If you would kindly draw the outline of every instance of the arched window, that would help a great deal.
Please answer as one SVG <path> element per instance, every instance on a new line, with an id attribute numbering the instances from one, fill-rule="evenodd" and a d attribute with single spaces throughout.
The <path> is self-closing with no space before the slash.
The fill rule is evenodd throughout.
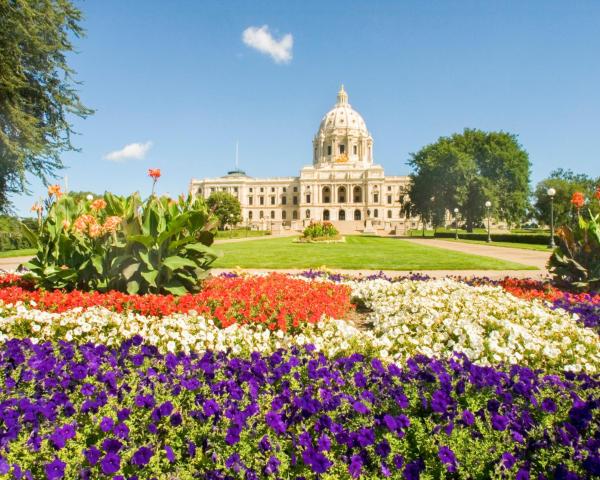
<path id="1" fill-rule="evenodd" d="M 286 220 L 286 211 L 282 211 L 282 220 Z"/>
<path id="2" fill-rule="evenodd" d="M 338 219 L 341 221 L 345 221 L 346 219 L 345 211 L 344 210 L 340 210 L 338 214 Z"/>
<path id="3" fill-rule="evenodd" d="M 323 187 L 322 193 L 323 203 L 331 203 L 331 189 L 327 186 L 325 187 Z"/>
<path id="4" fill-rule="evenodd" d="M 353 190 L 353 199 L 354 203 L 361 203 L 362 201 L 362 188 L 358 186 L 355 186 Z"/>
<path id="5" fill-rule="evenodd" d="M 392 218 L 392 212 L 393 211 L 389 210 L 387 212 L 387 218 L 390 219 Z"/>
<path id="6" fill-rule="evenodd" d="M 297 220 L 298 216 L 298 213 L 295 209 L 292 213 L 292 218 L 293 220 Z"/>
<path id="7" fill-rule="evenodd" d="M 378 209 L 374 209 L 374 212 L 373 213 L 375 218 L 378 218 Z"/>
<path id="8" fill-rule="evenodd" d="M 345 203 L 346 201 L 346 189 L 344 186 L 340 186 L 338 189 L 338 203 Z"/>
<path id="9" fill-rule="evenodd" d="M 250 210 L 248 213 L 248 219 L 251 220 L 252 220 L 253 214 L 252 210 L 251 212 Z"/>
<path id="10" fill-rule="evenodd" d="M 354 212 L 354 220 L 361 220 L 361 211 L 357 209 Z"/>
<path id="11" fill-rule="evenodd" d="M 310 211 L 308 208 L 305 213 L 305 215 L 306 219 L 310 219 L 311 216 Z"/>
<path id="12" fill-rule="evenodd" d="M 330 213 L 327 209 L 323 211 L 323 220 L 325 221 L 329 221 L 330 219 Z"/>

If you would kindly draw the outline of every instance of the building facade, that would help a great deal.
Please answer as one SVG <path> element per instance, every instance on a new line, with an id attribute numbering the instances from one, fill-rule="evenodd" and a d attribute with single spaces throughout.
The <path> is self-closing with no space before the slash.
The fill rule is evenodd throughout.
<path id="1" fill-rule="evenodd" d="M 404 234 L 408 230 L 418 226 L 418 218 L 407 218 L 402 207 L 408 199 L 407 192 L 409 176 L 385 176 L 383 167 L 374 163 L 373 150 L 373 139 L 362 116 L 349 105 L 347 94 L 342 86 L 337 96 L 337 102 L 331 110 L 326 113 L 313 140 L 313 160 L 311 165 L 302 168 L 299 176 L 267 178 L 260 179 L 251 177 L 237 169 L 220 178 L 193 179 L 190 184 L 190 193 L 208 198 L 215 191 L 227 191 L 239 199 L 242 209 L 243 224 L 260 229 L 280 230 L 284 229 L 301 230 L 311 221 L 320 220 L 331 221 L 343 233 L 361 232 L 372 233 Z"/>

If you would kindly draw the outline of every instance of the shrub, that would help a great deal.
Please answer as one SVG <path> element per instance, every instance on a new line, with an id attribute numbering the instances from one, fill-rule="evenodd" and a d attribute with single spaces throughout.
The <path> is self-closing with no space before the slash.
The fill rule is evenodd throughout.
<path id="1" fill-rule="evenodd" d="M 590 214 L 589 220 L 585 219 L 582 215 L 578 215 L 578 220 L 574 227 L 564 226 L 558 229 L 559 243 L 558 247 L 553 253 L 548 263 L 550 271 L 555 282 L 559 284 L 569 286 L 578 290 L 589 291 L 600 291 L 600 234 L 599 215 Z"/>
<path id="2" fill-rule="evenodd" d="M 28 233 L 38 250 L 36 256 L 25 265 L 41 286 L 48 289 L 117 290 L 132 293 L 171 293 L 179 295 L 199 289 L 199 281 L 218 255 L 209 247 L 213 241 L 216 224 L 203 201 L 190 196 L 176 200 L 152 195 L 144 202 L 137 193 L 125 198 L 105 192 L 104 198 L 79 203 L 67 195 L 58 196 L 57 200 L 52 202 L 39 234 Z"/>
<path id="3" fill-rule="evenodd" d="M 529 234 L 507 233 L 492 233 L 491 236 L 492 241 L 497 242 L 503 242 L 520 243 L 545 245 L 549 244 L 550 236 L 549 234 Z M 487 233 L 464 233 L 458 232 L 458 239 L 473 240 L 486 241 L 488 237 Z M 456 233 L 448 231 L 440 232 L 438 231 L 433 235 L 437 238 L 455 238 Z"/>
<path id="4" fill-rule="evenodd" d="M 318 221 L 316 222 L 312 222 L 304 229 L 303 233 L 303 237 L 308 238 L 313 240 L 318 239 L 334 239 L 338 237 L 339 233 L 332 223 L 327 221 L 323 222 Z"/>

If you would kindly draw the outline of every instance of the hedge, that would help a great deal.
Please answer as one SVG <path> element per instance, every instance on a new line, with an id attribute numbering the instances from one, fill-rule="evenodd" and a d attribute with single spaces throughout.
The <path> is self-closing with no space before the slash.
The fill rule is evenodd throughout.
<path id="1" fill-rule="evenodd" d="M 508 242 L 545 245 L 549 243 L 550 237 L 548 234 L 524 234 L 502 233 L 492 233 L 491 236 L 492 241 L 497 242 Z M 471 240 L 477 240 L 486 241 L 488 237 L 487 233 L 462 233 L 458 232 L 458 239 Z M 434 237 L 439 238 L 456 238 L 456 232 L 435 232 Z M 558 237 L 555 236 L 555 241 L 558 242 Z"/>

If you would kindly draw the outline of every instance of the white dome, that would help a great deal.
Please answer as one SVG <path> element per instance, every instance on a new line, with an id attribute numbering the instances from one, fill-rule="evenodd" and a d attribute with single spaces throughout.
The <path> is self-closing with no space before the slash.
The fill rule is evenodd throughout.
<path id="1" fill-rule="evenodd" d="M 354 110 L 348 102 L 348 97 L 342 85 L 337 97 L 338 100 L 335 106 L 328 112 L 324 116 L 321 121 L 317 136 L 327 136 L 333 133 L 350 133 L 357 136 L 370 136 L 363 118 L 358 112 Z"/>
<path id="2" fill-rule="evenodd" d="M 323 117 L 318 131 L 313 140 L 313 164 L 317 166 L 328 166 L 332 164 L 348 164 L 365 166 L 373 163 L 372 151 L 373 141 L 367 129 L 365 121 L 359 113 L 354 110 L 348 102 L 348 96 L 342 85 L 337 97 L 337 104 Z"/>

